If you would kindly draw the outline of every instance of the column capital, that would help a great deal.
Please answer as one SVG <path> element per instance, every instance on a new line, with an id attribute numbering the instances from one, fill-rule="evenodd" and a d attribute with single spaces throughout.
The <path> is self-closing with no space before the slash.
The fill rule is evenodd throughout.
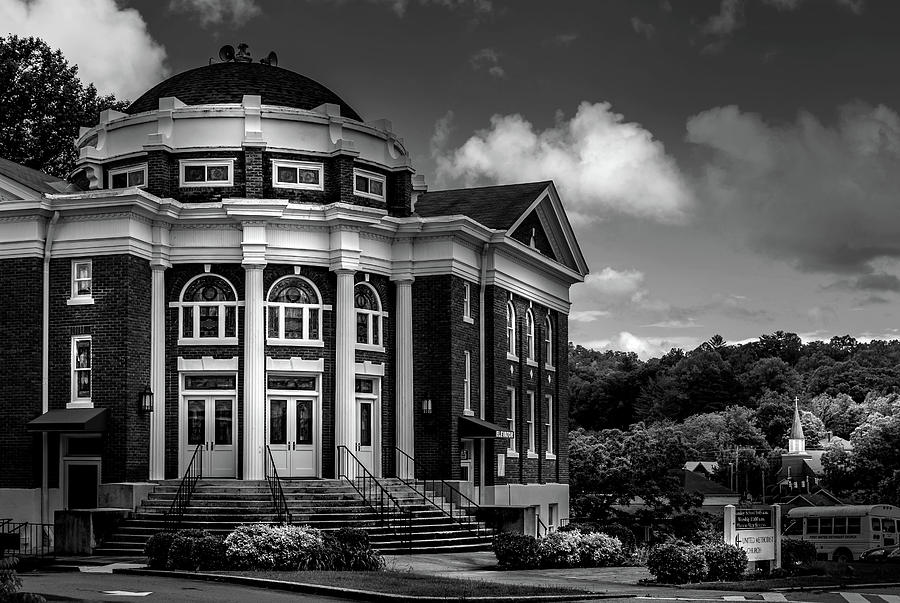
<path id="1" fill-rule="evenodd" d="M 266 267 L 267 263 L 265 260 L 261 260 L 258 258 L 245 258 L 242 262 L 242 267 L 247 271 L 258 270 L 262 271 Z"/>
<path id="2" fill-rule="evenodd" d="M 411 286 L 414 281 L 415 281 L 415 277 L 410 274 L 402 274 L 392 275 L 389 279 L 393 282 L 398 286 Z"/>
<path id="3" fill-rule="evenodd" d="M 344 267 L 332 268 L 332 271 L 337 275 L 355 275 L 357 271 L 355 268 Z"/>
<path id="4" fill-rule="evenodd" d="M 166 261 L 160 260 L 151 260 L 150 267 L 152 271 L 164 271 L 169 268 L 171 268 L 171 263 Z"/>

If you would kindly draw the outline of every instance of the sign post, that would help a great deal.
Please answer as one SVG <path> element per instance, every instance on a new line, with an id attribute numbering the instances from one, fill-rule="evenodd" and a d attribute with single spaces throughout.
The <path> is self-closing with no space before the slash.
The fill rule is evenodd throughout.
<path id="1" fill-rule="evenodd" d="M 738 508 L 733 505 L 726 505 L 724 509 L 724 541 L 745 551 L 749 562 L 768 561 L 773 561 L 773 568 L 779 568 L 781 564 L 780 505 L 746 508 Z"/>

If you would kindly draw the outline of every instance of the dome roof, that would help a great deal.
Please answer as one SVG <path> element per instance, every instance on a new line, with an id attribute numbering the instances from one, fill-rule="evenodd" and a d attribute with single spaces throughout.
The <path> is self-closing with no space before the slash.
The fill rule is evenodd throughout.
<path id="1" fill-rule="evenodd" d="M 168 97 L 176 97 L 187 105 L 226 103 L 241 103 L 243 95 L 260 95 L 263 104 L 282 106 L 309 110 L 325 103 L 338 104 L 341 109 L 341 115 L 362 122 L 361 116 L 332 91 L 315 81 L 292 71 L 259 63 L 243 62 L 223 62 L 197 68 L 180 73 L 153 87 L 132 103 L 126 110 L 129 115 L 158 109 L 158 99 Z"/>

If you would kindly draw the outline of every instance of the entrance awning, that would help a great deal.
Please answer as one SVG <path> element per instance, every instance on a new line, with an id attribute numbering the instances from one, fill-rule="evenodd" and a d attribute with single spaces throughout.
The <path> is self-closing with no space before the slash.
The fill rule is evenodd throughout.
<path id="1" fill-rule="evenodd" d="M 76 433 L 101 432 L 106 431 L 107 408 L 72 408 L 70 409 L 55 409 L 47 412 L 26 424 L 26 430 L 34 432 L 72 432 Z"/>
<path id="2" fill-rule="evenodd" d="M 481 439 L 510 438 L 514 436 L 513 432 L 506 429 L 498 425 L 473 416 L 460 416 L 458 425 L 459 429 L 459 437 L 462 439 Z"/>

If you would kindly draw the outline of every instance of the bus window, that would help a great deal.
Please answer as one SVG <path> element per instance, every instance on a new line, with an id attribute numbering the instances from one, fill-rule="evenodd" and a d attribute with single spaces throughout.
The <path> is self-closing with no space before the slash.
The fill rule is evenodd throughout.
<path id="1" fill-rule="evenodd" d="M 827 517 L 822 517 L 820 519 L 819 534 L 833 534 L 833 518 Z"/>
<path id="2" fill-rule="evenodd" d="M 883 529 L 886 532 L 894 533 L 896 531 L 895 526 L 894 520 L 890 519 L 882 519 Z"/>
<path id="3" fill-rule="evenodd" d="M 882 519 L 873 517 L 872 519 L 871 517 L 871 522 L 872 530 L 875 531 L 881 531 L 881 520 Z"/>
<path id="4" fill-rule="evenodd" d="M 806 531 L 807 534 L 819 534 L 819 518 L 807 518 L 807 522 Z"/>
<path id="5" fill-rule="evenodd" d="M 847 528 L 847 534 L 861 534 L 861 518 L 857 517 L 850 517 L 846 519 L 848 523 Z"/>
<path id="6" fill-rule="evenodd" d="M 847 533 L 847 518 L 843 517 L 835 517 L 834 520 L 834 529 L 833 533 L 842 535 Z"/>

